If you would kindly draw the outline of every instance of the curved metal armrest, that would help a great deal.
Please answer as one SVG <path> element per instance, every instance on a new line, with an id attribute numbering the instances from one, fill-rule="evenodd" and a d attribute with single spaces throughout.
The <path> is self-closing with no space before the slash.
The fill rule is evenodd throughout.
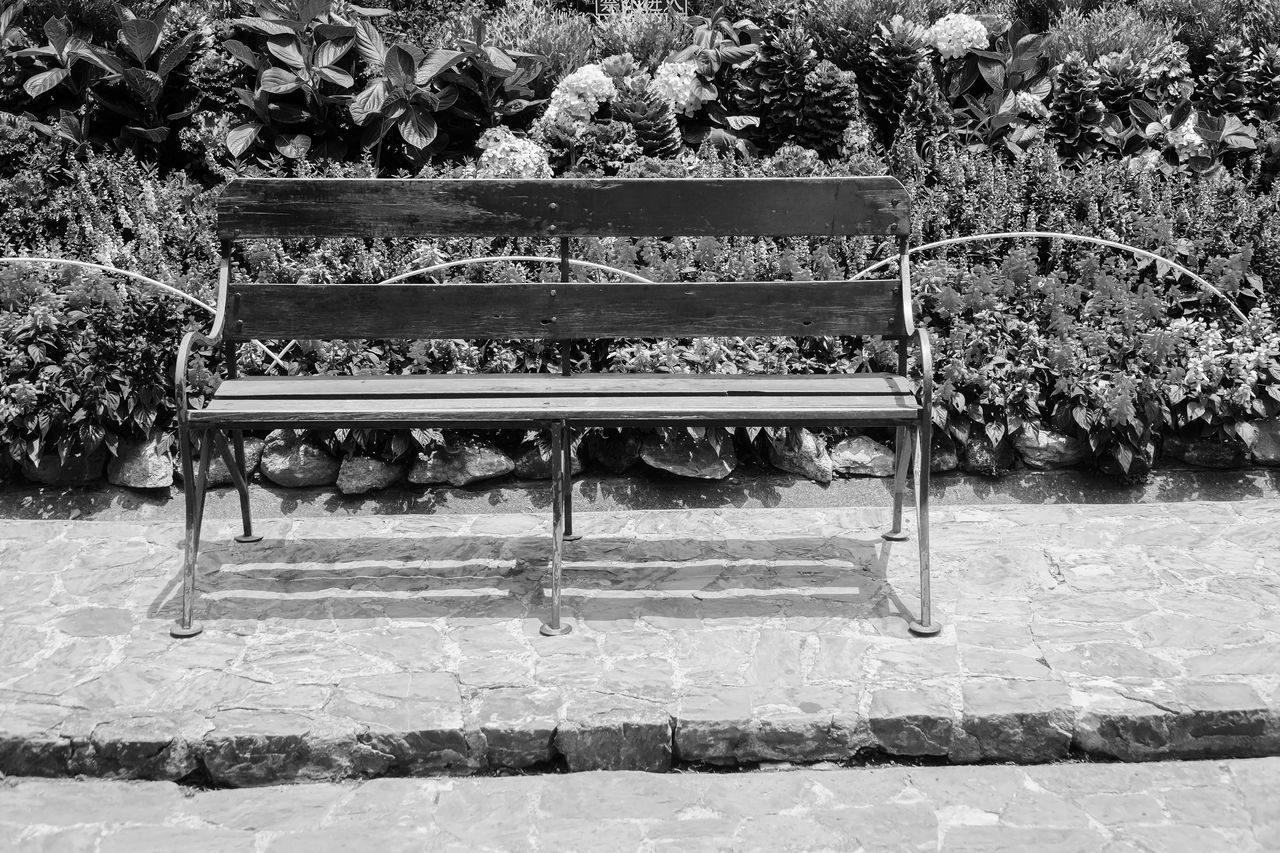
<path id="1" fill-rule="evenodd" d="M 187 384 L 186 377 L 188 364 L 193 348 L 197 345 L 212 345 L 216 347 L 219 342 L 215 339 L 204 333 L 197 330 L 190 330 L 183 338 L 178 348 L 174 374 L 174 386 L 179 420 L 184 422 L 188 411 Z"/>
<path id="2" fill-rule="evenodd" d="M 932 406 L 934 379 L 934 369 L 930 337 L 925 327 L 917 325 L 910 339 L 920 348 L 920 364 L 922 375 L 920 386 L 921 402 L 924 419 L 928 420 L 932 419 Z"/>

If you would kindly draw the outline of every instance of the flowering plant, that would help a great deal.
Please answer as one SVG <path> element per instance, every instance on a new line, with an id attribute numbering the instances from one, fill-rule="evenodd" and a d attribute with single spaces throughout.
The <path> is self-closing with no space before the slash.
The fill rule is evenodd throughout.
<path id="1" fill-rule="evenodd" d="M 925 34 L 925 38 L 940 53 L 944 60 L 955 59 L 963 56 L 973 49 L 986 47 L 989 41 L 989 34 L 985 26 L 977 19 L 962 13 L 951 13 L 938 20 Z"/>
<path id="2" fill-rule="evenodd" d="M 516 136 L 510 129 L 503 125 L 484 131 L 477 144 L 483 151 L 477 165 L 477 176 L 489 178 L 550 178 L 551 174 L 547 151 L 535 142 L 526 138 Z"/>
<path id="3" fill-rule="evenodd" d="M 652 84 L 654 90 L 671 102 L 674 110 L 687 116 L 692 116 L 703 104 L 696 63 L 690 61 L 678 62 L 673 61 L 660 64 L 655 71 Z"/>
<path id="4" fill-rule="evenodd" d="M 547 109 L 539 121 L 540 126 L 585 124 L 595 115 L 601 104 L 611 101 L 616 94 L 616 89 L 612 78 L 598 62 L 580 67 L 562 79 L 553 90 Z"/>

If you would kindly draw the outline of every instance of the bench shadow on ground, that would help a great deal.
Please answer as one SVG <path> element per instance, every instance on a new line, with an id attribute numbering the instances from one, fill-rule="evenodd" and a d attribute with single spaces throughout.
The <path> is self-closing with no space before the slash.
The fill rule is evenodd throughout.
<path id="1" fill-rule="evenodd" d="M 549 611 L 550 544 L 546 536 L 480 535 L 270 539 L 247 545 L 213 541 L 201 548 L 196 615 L 201 621 L 314 620 L 539 618 Z M 915 542 L 889 543 L 869 528 L 845 537 L 809 534 L 726 538 L 593 536 L 565 545 L 563 599 L 568 616 L 595 621 L 632 621 L 650 616 L 708 620 L 766 616 L 856 619 L 913 618 L 905 603 L 917 601 Z M 148 608 L 150 618 L 172 619 L 178 616 L 181 580 L 175 571 Z M 895 577 L 891 584 L 887 573 L 896 543 Z"/>

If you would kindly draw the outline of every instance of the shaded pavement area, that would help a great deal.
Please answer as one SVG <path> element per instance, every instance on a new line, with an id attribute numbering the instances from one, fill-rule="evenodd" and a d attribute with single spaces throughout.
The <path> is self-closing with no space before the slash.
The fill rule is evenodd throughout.
<path id="1" fill-rule="evenodd" d="M 930 768 L 895 767 L 728 774 L 603 772 L 482 779 L 389 779 L 238 790 L 197 791 L 162 782 L 10 780 L 0 784 L 0 833 L 18 851 L 97 850 L 106 853 L 146 853 L 184 849 L 207 851 L 484 851 L 753 851 L 1047 851 L 1051 853 L 1190 853 L 1273 850 L 1280 833 L 1280 758 L 1230 761 Z"/>
<path id="2" fill-rule="evenodd" d="M 1167 504 L 938 507 L 933 520 L 935 610 L 946 626 L 937 638 L 911 638 L 905 625 L 919 605 L 914 542 L 884 543 L 887 512 L 879 509 L 721 509 L 578 514 L 582 540 L 566 547 L 566 602 L 572 635 L 539 637 L 550 547 L 546 515 L 505 514 L 283 519 L 260 522 L 261 544 L 235 545 L 230 522 L 207 523 L 197 613 L 207 630 L 194 640 L 172 640 L 166 630 L 176 612 L 181 526 L 172 522 L 0 521 L 0 773 L 178 779 L 221 785 L 528 769 L 613 770 L 917 757 L 940 762 L 1044 762 L 1082 755 L 1124 759 L 1280 755 L 1280 505 L 1272 501 Z"/>

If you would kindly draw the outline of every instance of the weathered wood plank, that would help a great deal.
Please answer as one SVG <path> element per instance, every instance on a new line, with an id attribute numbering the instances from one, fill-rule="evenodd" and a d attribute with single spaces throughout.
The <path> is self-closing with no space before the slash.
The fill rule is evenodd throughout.
<path id="1" fill-rule="evenodd" d="M 189 413 L 192 424 L 216 424 L 231 428 L 251 428 L 267 426 L 365 426 L 534 424 L 565 420 L 580 424 L 623 425 L 697 423 L 770 424 L 809 423 L 908 423 L 917 417 L 920 406 L 913 395 L 856 396 L 852 395 L 773 395 L 769 396 L 565 397 L 496 397 L 431 399 L 393 398 L 319 398 L 213 399 L 207 408 Z"/>
<path id="2" fill-rule="evenodd" d="M 284 179 L 236 178 L 227 186 L 218 203 L 218 236 L 228 239 L 305 237 L 508 236 L 835 236 L 909 234 L 909 197 L 894 177 L 820 178 L 465 180 L 373 179 Z"/>
<path id="3" fill-rule="evenodd" d="M 311 338 L 434 338 L 547 339 L 720 336 L 809 336 L 865 334 L 904 335 L 897 295 L 900 284 L 896 279 L 829 282 L 635 283 L 546 283 L 422 285 L 284 284 L 232 284 L 226 334 L 234 339 Z"/>
<path id="4" fill-rule="evenodd" d="M 369 399 L 372 406 L 385 397 L 406 397 L 428 399 L 494 397 L 595 396 L 614 394 L 630 398 L 645 396 L 722 396 L 741 395 L 826 396 L 842 394 L 865 396 L 913 394 L 914 384 L 904 377 L 882 373 L 851 374 L 737 375 L 703 374 L 635 374 L 607 373 L 563 375 L 556 373 L 511 374 L 339 376 L 245 377 L 222 382 L 215 395 L 220 399 L 288 398 L 308 401 L 323 398 Z"/>

